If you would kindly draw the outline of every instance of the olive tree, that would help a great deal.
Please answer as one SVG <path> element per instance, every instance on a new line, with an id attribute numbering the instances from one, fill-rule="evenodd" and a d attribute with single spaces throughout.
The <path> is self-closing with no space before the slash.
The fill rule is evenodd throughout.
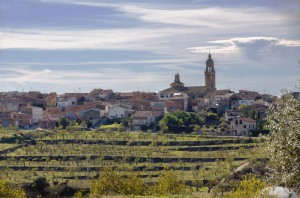
<path id="1" fill-rule="evenodd" d="M 0 197 L 13 198 L 24 198 L 26 197 L 26 193 L 22 189 L 14 187 L 10 182 L 4 180 L 0 180 Z"/>
<path id="2" fill-rule="evenodd" d="M 271 167 L 275 170 L 273 175 L 271 179 L 277 184 L 288 186 L 299 186 L 300 182 L 300 100 L 295 98 L 290 94 L 285 94 L 276 103 L 270 107 L 269 112 L 267 118 L 267 123 L 266 127 L 271 131 L 267 138 L 267 142 L 265 143 L 270 162 Z"/>

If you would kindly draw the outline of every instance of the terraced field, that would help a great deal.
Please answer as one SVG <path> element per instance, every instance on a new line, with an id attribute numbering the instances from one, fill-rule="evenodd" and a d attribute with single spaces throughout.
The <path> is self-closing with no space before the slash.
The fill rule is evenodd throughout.
<path id="1" fill-rule="evenodd" d="M 252 159 L 261 157 L 261 154 L 257 152 L 255 142 L 248 138 L 206 137 L 195 135 L 166 135 L 142 133 L 116 132 L 98 132 L 94 131 L 84 132 L 55 131 L 46 133 L 37 131 L 34 135 L 29 137 L 23 134 L 23 139 L 19 140 L 17 144 L 0 144 L 0 148 L 5 151 L 0 154 L 0 172 L 2 176 L 16 183 L 28 183 L 41 176 L 45 177 L 53 183 L 69 181 L 71 186 L 89 187 L 91 179 L 101 175 L 101 170 L 109 168 L 127 174 L 134 171 L 147 182 L 155 182 L 161 170 L 168 168 L 174 169 L 186 182 L 189 186 L 196 187 L 205 179 L 212 181 L 219 181 L 231 172 L 234 168 L 243 164 Z M 17 132 L 19 136 L 21 132 Z"/>

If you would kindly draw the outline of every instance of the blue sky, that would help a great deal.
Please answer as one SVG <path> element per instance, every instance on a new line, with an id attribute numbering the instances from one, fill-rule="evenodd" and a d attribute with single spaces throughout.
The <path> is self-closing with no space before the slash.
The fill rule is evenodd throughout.
<path id="1" fill-rule="evenodd" d="M 241 1 L 209 0 L 105 0 L 0 0 L 0 91 L 9 91 L 16 90 L 21 91 L 38 90 L 44 92 L 87 92 L 95 88 L 112 89 L 116 91 L 157 91 L 167 88 L 172 81 L 176 72 L 180 73 L 182 82 L 189 86 L 204 85 L 203 72 L 209 49 L 215 62 L 218 89 L 231 89 L 237 91 L 241 89 L 257 90 L 263 93 L 280 94 L 281 89 L 296 90 L 295 86 L 299 86 L 300 74 L 300 27 L 299 22 L 300 14 L 300 2 L 296 0 L 251 0 Z"/>

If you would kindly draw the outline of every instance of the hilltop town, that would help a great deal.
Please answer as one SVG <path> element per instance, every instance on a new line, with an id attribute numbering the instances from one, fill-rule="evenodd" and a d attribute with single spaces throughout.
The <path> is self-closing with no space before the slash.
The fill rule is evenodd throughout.
<path id="1" fill-rule="evenodd" d="M 203 118 L 201 125 L 206 126 L 207 132 L 217 132 L 221 135 L 227 135 L 248 136 L 250 131 L 262 130 L 265 116 L 268 105 L 273 103 L 277 97 L 248 90 L 240 90 L 236 93 L 231 90 L 219 90 L 216 86 L 216 67 L 210 53 L 205 63 L 204 80 L 204 86 L 192 86 L 186 87 L 180 78 L 180 74 L 176 72 L 174 80 L 169 87 L 156 93 L 154 92 L 143 92 L 139 91 L 131 92 L 115 92 L 109 89 L 95 89 L 88 93 L 66 93 L 58 95 L 57 93 L 42 93 L 37 91 L 21 92 L 0 92 L 0 122 L 3 127 L 13 127 L 25 129 L 54 129 L 61 126 L 62 119 L 69 125 L 80 124 L 84 128 L 96 128 L 104 124 L 117 122 L 118 123 L 124 123 L 124 129 L 133 131 L 140 130 L 150 130 L 154 132 L 158 130 L 160 121 L 166 114 L 178 111 L 190 112 L 194 112 Z M 188 132 L 192 130 L 188 123 L 176 131 L 183 132 Z M 198 133 L 204 133 L 201 129 Z"/>
<path id="2" fill-rule="evenodd" d="M 161 196 L 170 195 L 204 197 L 248 197 L 256 197 L 260 192 L 266 192 L 267 186 L 273 184 L 265 182 L 265 178 L 274 173 L 272 167 L 281 167 L 277 163 L 278 159 L 293 169 L 296 163 L 286 160 L 286 150 L 291 150 L 287 142 L 298 141 L 291 135 L 285 135 L 299 129 L 290 123 L 298 121 L 294 109 L 299 108 L 299 104 L 295 98 L 299 98 L 300 93 L 287 94 L 281 98 L 248 90 L 231 91 L 216 89 L 216 68 L 210 53 L 205 63 L 204 78 L 204 86 L 185 86 L 180 76 L 177 72 L 169 87 L 158 92 L 115 92 L 109 89 L 95 89 L 88 93 L 42 93 L 37 91 L 23 92 L 0 92 L 0 121 L 1 125 L 0 152 L 0 176 L 6 180 L 0 180 L 2 188 L 8 190 L 2 195 L 9 198 L 8 193 L 14 193 L 20 197 L 84 197 L 105 195 L 144 196 Z M 289 187 L 298 188 L 298 171 L 296 167 L 295 174 L 290 180 Z M 262 137 L 268 147 L 280 148 L 280 152 L 270 149 L 267 153 L 259 141 Z M 297 162 L 297 144 L 293 144 L 291 159 Z M 241 196 L 239 189 L 241 185 L 256 186 L 252 189 L 246 188 L 242 192 L 248 196 Z M 284 171 L 278 173 L 281 178 L 286 178 L 280 174 L 291 174 Z M 285 188 L 289 196 L 296 193 Z M 278 136 L 280 141 L 273 141 L 274 134 Z M 255 138 L 261 134 L 272 134 Z M 284 138 L 279 137 L 284 132 Z M 294 136 L 299 136 L 296 131 Z M 272 112 L 270 106 L 274 107 Z"/>

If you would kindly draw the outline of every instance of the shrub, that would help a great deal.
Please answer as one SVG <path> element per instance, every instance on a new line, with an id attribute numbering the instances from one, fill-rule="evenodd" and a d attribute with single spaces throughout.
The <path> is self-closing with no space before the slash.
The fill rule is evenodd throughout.
<path id="1" fill-rule="evenodd" d="M 0 197 L 11 198 L 26 198 L 26 193 L 21 189 L 13 187 L 9 182 L 2 180 L 0 180 Z"/>
<path id="2" fill-rule="evenodd" d="M 265 181 L 261 181 L 261 180 L 253 176 L 249 178 L 246 178 L 234 189 L 223 197 L 228 198 L 243 198 L 245 197 L 250 198 L 257 197 L 263 188 L 265 188 L 267 185 Z"/>
<path id="3" fill-rule="evenodd" d="M 118 172 L 111 170 L 105 170 L 100 173 L 100 175 L 99 179 L 95 180 L 92 181 L 92 185 L 91 192 L 94 195 L 115 195 L 119 194 L 130 195 L 143 195 L 143 194 L 145 190 L 145 185 L 142 180 L 138 178 L 136 174 L 132 174 L 124 176 L 123 176 Z"/>
<path id="4" fill-rule="evenodd" d="M 158 181 L 154 186 L 150 187 L 148 191 L 148 195 L 175 195 L 183 194 L 185 195 L 190 193 L 188 193 L 188 189 L 187 187 L 177 174 L 172 170 L 164 170 L 159 176 Z"/>

